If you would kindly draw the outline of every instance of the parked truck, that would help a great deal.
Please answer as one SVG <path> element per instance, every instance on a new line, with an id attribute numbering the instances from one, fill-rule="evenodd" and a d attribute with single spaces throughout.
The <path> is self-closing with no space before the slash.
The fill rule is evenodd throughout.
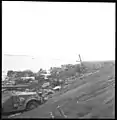
<path id="1" fill-rule="evenodd" d="M 19 111 L 24 110 L 30 110 L 35 108 L 44 103 L 48 100 L 46 96 L 45 95 L 44 97 L 42 92 L 36 92 L 38 91 L 33 92 L 29 92 L 23 91 L 25 92 L 20 91 L 16 91 L 15 90 L 11 91 L 6 91 L 6 93 L 2 93 L 2 113 L 6 113 Z"/>

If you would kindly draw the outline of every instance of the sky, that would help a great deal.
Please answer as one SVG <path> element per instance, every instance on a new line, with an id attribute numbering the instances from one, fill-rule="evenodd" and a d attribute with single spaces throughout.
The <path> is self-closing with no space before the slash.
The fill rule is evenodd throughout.
<path id="1" fill-rule="evenodd" d="M 78 54 L 81 54 L 82 60 L 86 61 L 111 60 L 115 60 L 115 3 L 98 3 L 66 2 L 38 2 L 8 1 L 2 1 L 2 57 L 2 61 L 5 62 L 5 54 L 18 55 L 27 55 L 31 56 L 36 59 L 42 59 L 40 63 L 42 66 L 43 60 L 46 61 L 46 65 L 52 63 L 56 64 L 67 63 L 74 63 L 78 58 Z M 13 65 L 13 60 L 12 63 Z"/>

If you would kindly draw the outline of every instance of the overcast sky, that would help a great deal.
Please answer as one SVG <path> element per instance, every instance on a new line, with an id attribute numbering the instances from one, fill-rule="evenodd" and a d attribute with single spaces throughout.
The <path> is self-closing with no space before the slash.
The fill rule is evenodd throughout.
<path id="1" fill-rule="evenodd" d="M 115 58 L 115 3 L 90 3 L 68 2 L 70 3 L 62 2 L 20 2 L 16 1 L 14 2 L 2 1 L 2 49 L 3 55 L 5 54 L 24 55 L 28 55 L 36 57 L 46 57 L 52 59 L 71 60 L 75 61 L 78 57 L 78 54 L 81 54 L 83 60 L 114 60 Z"/>

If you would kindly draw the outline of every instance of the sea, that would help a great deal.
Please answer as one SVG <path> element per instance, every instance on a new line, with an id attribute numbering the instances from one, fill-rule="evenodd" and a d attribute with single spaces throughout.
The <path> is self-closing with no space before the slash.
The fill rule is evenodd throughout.
<path id="1" fill-rule="evenodd" d="M 6 71 L 11 70 L 18 71 L 29 70 L 33 70 L 31 71 L 35 72 L 39 71 L 40 68 L 47 70 L 49 70 L 51 66 L 52 67 L 60 67 L 61 65 L 68 64 L 76 64 L 76 60 L 62 59 L 55 58 L 43 57 L 36 57 L 25 55 L 2 55 L 2 71 L 5 71 L 2 73 L 6 73 Z"/>

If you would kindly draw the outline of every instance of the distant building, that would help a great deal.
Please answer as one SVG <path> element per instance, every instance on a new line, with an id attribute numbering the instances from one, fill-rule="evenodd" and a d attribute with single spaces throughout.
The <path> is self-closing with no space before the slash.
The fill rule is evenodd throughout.
<path id="1" fill-rule="evenodd" d="M 30 79 L 35 80 L 35 77 L 21 77 L 21 79 L 25 80 Z"/>
<path id="2" fill-rule="evenodd" d="M 47 74 L 40 74 L 44 76 L 44 79 L 48 79 L 48 76 L 52 75 L 49 73 L 45 73 Z"/>

